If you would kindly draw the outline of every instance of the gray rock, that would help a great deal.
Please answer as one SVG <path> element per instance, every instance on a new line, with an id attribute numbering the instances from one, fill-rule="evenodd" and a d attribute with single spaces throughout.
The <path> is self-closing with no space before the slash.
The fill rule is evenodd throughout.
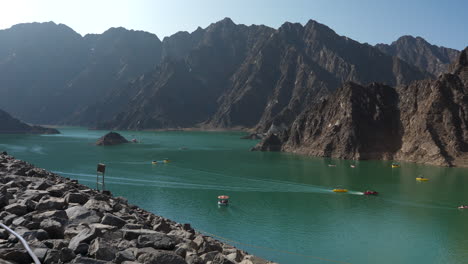
<path id="1" fill-rule="evenodd" d="M 58 218 L 54 219 L 55 218 L 51 218 L 47 219 L 44 219 L 40 224 L 40 228 L 44 229 L 48 234 L 50 238 L 57 239 L 63 239 L 64 237 L 65 223 L 64 221 L 60 221 Z"/>
<path id="2" fill-rule="evenodd" d="M 52 249 L 48 251 L 46 256 L 43 262 L 43 264 L 55 264 L 60 262 L 60 251 L 55 249 Z"/>
<path id="3" fill-rule="evenodd" d="M 53 209 L 57 210 L 61 210 L 65 208 L 66 204 L 65 200 L 62 198 L 51 197 L 47 198 L 43 197 L 37 204 L 35 209 L 38 211 L 52 210 Z"/>
<path id="4" fill-rule="evenodd" d="M 116 226 L 120 228 L 124 226 L 126 223 L 126 221 L 121 218 L 116 216 L 112 214 L 105 214 L 101 222 L 101 224 Z"/>
<path id="5" fill-rule="evenodd" d="M 223 254 L 219 253 L 214 257 L 213 261 L 212 259 L 212 264 L 234 264 L 236 263 L 226 258 Z"/>
<path id="6" fill-rule="evenodd" d="M 98 223 L 101 221 L 101 217 L 97 215 L 97 213 L 82 206 L 75 206 L 69 208 L 65 210 L 67 215 L 68 216 L 70 221 L 69 222 L 70 225 L 83 223 L 87 224 Z"/>
<path id="7" fill-rule="evenodd" d="M 64 183 L 62 184 L 60 184 L 54 185 L 46 189 L 47 193 L 48 191 L 50 195 L 54 197 L 63 197 L 64 193 L 70 189 L 70 186 Z"/>
<path id="8" fill-rule="evenodd" d="M 89 248 L 88 251 L 89 256 L 93 257 L 97 259 L 110 261 L 114 259 L 117 252 L 117 249 L 113 247 L 107 242 L 100 238 L 95 238 L 97 239 L 94 239 Z"/>
<path id="9" fill-rule="evenodd" d="M 34 253 L 38 258 L 42 263 L 44 261 L 48 251 L 50 250 L 47 248 L 33 248 L 32 250 Z"/>
<path id="10" fill-rule="evenodd" d="M 153 230 L 162 232 L 167 233 L 168 233 L 173 230 L 172 229 L 170 225 L 163 219 L 161 219 L 159 223 L 153 226 Z"/>
<path id="11" fill-rule="evenodd" d="M 78 254 L 76 250 L 80 244 L 84 243 L 87 244 L 97 237 L 100 233 L 99 231 L 94 228 L 88 229 L 90 228 L 86 228 L 81 231 L 75 236 L 71 239 L 68 247 Z"/>
<path id="12" fill-rule="evenodd" d="M 31 263 L 32 261 L 31 257 L 30 256 L 25 249 L 19 248 L 0 248 L 0 259 L 2 259 L 18 263 Z"/>
<path id="13" fill-rule="evenodd" d="M 47 211 L 40 213 L 36 213 L 32 215 L 32 220 L 36 222 L 41 222 L 46 219 L 52 218 L 53 217 L 55 218 L 66 219 L 64 220 L 68 219 L 67 213 L 63 210 L 50 210 L 52 211 Z"/>
<path id="14" fill-rule="evenodd" d="M 74 259 L 76 256 L 73 251 L 70 248 L 64 247 L 60 249 L 60 257 L 61 261 L 66 262 L 68 262 Z"/>
<path id="15" fill-rule="evenodd" d="M 196 254 L 192 253 L 191 254 L 187 254 L 185 258 L 185 259 L 188 264 L 201 264 L 205 263 L 201 257 Z"/>
<path id="16" fill-rule="evenodd" d="M 137 245 L 140 247 L 152 247 L 156 249 L 159 249 L 170 250 L 174 249 L 176 244 L 175 240 L 171 237 L 163 233 L 156 232 L 156 233 L 140 235 L 137 240 Z"/>
<path id="17" fill-rule="evenodd" d="M 94 199 L 90 199 L 83 205 L 84 207 L 90 210 L 105 212 L 111 212 L 112 210 L 112 209 L 109 204 L 105 201 L 101 201 Z"/>
<path id="18" fill-rule="evenodd" d="M 144 235 L 159 234 L 159 232 L 147 229 L 122 229 L 122 230 L 124 233 L 124 238 L 128 240 L 130 240 L 137 239 L 140 235 Z"/>
<path id="19" fill-rule="evenodd" d="M 185 260 L 176 254 L 170 251 L 156 251 L 158 252 L 146 253 L 142 254 L 138 257 L 138 261 L 144 264 L 157 264 L 161 263 L 168 264 L 186 264 Z"/>
<path id="20" fill-rule="evenodd" d="M 66 203 L 77 203 L 82 205 L 86 203 L 89 199 L 90 198 L 86 195 L 82 193 L 69 193 L 64 196 Z"/>
<path id="21" fill-rule="evenodd" d="M 125 261 L 135 261 L 136 259 L 132 251 L 130 250 L 125 250 L 117 253 L 114 260 L 115 263 L 120 264 Z"/>
<path id="22" fill-rule="evenodd" d="M 106 261 L 98 260 L 90 258 L 79 256 L 78 256 L 70 263 L 79 264 L 109 264 Z"/>
<path id="23" fill-rule="evenodd" d="M 9 205 L 8 205 L 4 207 L 4 209 L 5 211 L 15 215 L 20 216 L 24 215 L 27 213 L 28 213 L 26 205 L 25 205 L 18 203 L 14 203 Z"/>

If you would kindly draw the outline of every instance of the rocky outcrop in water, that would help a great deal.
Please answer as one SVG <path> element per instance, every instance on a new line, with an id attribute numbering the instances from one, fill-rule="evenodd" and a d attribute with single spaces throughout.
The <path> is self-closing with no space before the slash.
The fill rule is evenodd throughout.
<path id="1" fill-rule="evenodd" d="M 59 134 L 60 132 L 53 128 L 48 128 L 40 126 L 34 125 L 29 125 L 24 123 L 8 114 L 7 112 L 0 110 L 0 133 L 9 134 Z"/>
<path id="2" fill-rule="evenodd" d="M 420 37 L 407 36 L 403 36 L 389 45 L 385 44 L 377 44 L 375 47 L 387 54 L 398 57 L 410 64 L 414 65 L 437 76 L 448 71 L 451 64 L 458 58 L 460 51 L 448 48 L 436 46 L 429 43 L 424 39 Z"/>
<path id="3" fill-rule="evenodd" d="M 278 150 L 317 156 L 350 159 L 392 159 L 446 166 L 468 166 L 468 65 L 467 48 L 461 54 L 451 73 L 443 74 L 436 80 L 417 81 L 396 88 L 376 83 L 366 86 L 350 83 L 346 84 L 331 96 L 300 114 L 290 129 L 286 129 L 272 133 L 256 146 L 254 150 Z"/>
<path id="4" fill-rule="evenodd" d="M 78 181 L 64 178 L 7 155 L 0 154 L 0 221 L 22 236 L 26 240 L 41 262 L 45 264 L 70 263 L 105 264 L 105 263 L 132 264 L 140 263 L 147 264 L 159 263 L 170 264 L 199 264 L 203 263 L 220 264 L 266 264 L 271 263 L 197 232 L 188 224 L 180 224 L 148 212 L 134 205 L 129 204 L 126 199 L 98 192 L 78 183 Z M 17 264 L 32 263 L 31 259 L 17 238 L 0 228 L 0 263 Z"/>
<path id="5" fill-rule="evenodd" d="M 105 135 L 97 140 L 96 145 L 101 146 L 117 145 L 120 144 L 129 143 L 129 141 L 123 137 L 123 136 L 118 133 L 114 132 L 110 132 Z"/>

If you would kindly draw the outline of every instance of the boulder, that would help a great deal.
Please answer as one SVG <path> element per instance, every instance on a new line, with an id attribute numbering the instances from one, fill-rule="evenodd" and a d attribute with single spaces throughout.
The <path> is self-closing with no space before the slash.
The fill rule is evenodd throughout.
<path id="1" fill-rule="evenodd" d="M 138 247 L 152 247 L 156 249 L 159 249 L 170 250 L 174 249 L 176 244 L 175 240 L 171 237 L 163 233 L 156 232 L 156 233 L 140 235 L 137 240 L 137 243 Z"/>
<path id="2" fill-rule="evenodd" d="M 89 199 L 90 198 L 86 195 L 82 193 L 67 193 L 64 198 L 67 203 L 77 203 L 82 205 L 86 203 Z"/>
<path id="3" fill-rule="evenodd" d="M 67 209 L 65 211 L 70 221 L 69 222 L 70 225 L 83 223 L 87 224 L 98 223 L 101 221 L 101 217 L 94 211 L 86 208 L 82 206 L 75 206 Z"/>
<path id="4" fill-rule="evenodd" d="M 90 258 L 79 256 L 78 256 L 70 263 L 79 264 L 109 264 L 106 261 L 98 260 Z"/>
<path id="5" fill-rule="evenodd" d="M 116 226 L 120 228 L 124 226 L 126 223 L 126 221 L 121 218 L 116 216 L 112 214 L 105 214 L 101 222 L 101 224 Z"/>
<path id="6" fill-rule="evenodd" d="M 88 229 L 90 228 L 86 228 L 82 230 L 79 233 L 71 239 L 68 247 L 74 251 L 76 254 L 77 252 L 76 251 L 79 245 L 83 243 L 87 244 L 97 237 L 100 233 L 99 231 L 94 228 Z"/>
<path id="7" fill-rule="evenodd" d="M 155 251 L 157 252 L 148 253 L 144 253 L 139 256 L 138 259 L 139 262 L 145 264 L 156 264 L 160 263 L 169 264 L 186 264 L 185 260 L 176 254 L 170 251 Z"/>
<path id="8" fill-rule="evenodd" d="M 20 216 L 24 215 L 28 212 L 27 209 L 26 205 L 18 203 L 15 203 L 5 206 L 3 210 L 5 210 L 5 211 L 15 215 Z"/>
<path id="9" fill-rule="evenodd" d="M 63 239 L 64 237 L 65 223 L 66 222 L 58 218 L 50 218 L 48 219 L 44 219 L 40 224 L 40 228 L 44 229 L 48 234 L 50 238 L 59 239 Z"/>
<path id="10" fill-rule="evenodd" d="M 116 145 L 125 143 L 129 143 L 130 142 L 118 133 L 114 132 L 109 132 L 98 140 L 96 143 L 96 145 L 101 146 Z"/>
<path id="11" fill-rule="evenodd" d="M 51 197 L 47 198 L 43 197 L 37 204 L 35 209 L 38 211 L 42 211 L 54 209 L 57 210 L 61 210 L 65 208 L 66 204 L 65 200 L 63 198 Z"/>
<path id="12" fill-rule="evenodd" d="M 122 250 L 124 251 L 117 252 L 117 253 L 114 260 L 115 263 L 120 264 L 125 261 L 135 261 L 136 259 L 132 251 L 130 250 Z"/>
<path id="13" fill-rule="evenodd" d="M 116 252 L 117 254 L 117 249 L 112 246 L 107 242 L 100 238 L 95 238 L 89 247 L 88 252 L 89 256 L 93 257 L 100 260 L 112 261 L 115 257 Z"/>

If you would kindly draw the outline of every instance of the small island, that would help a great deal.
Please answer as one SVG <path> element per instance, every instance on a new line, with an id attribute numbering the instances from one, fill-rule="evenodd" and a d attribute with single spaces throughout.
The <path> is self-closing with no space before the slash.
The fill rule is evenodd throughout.
<path id="1" fill-rule="evenodd" d="M 99 139 L 97 140 L 96 145 L 101 146 L 117 145 L 125 143 L 129 143 L 129 141 L 123 137 L 123 136 L 118 133 L 114 132 L 110 132 L 108 133 Z"/>

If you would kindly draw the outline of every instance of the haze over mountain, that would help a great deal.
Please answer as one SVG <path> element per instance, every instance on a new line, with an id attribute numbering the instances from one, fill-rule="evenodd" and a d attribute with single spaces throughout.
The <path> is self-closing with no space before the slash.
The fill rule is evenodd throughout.
<path id="1" fill-rule="evenodd" d="M 228 17 L 203 29 L 199 28 L 192 33 L 180 32 L 161 41 L 155 35 L 144 32 L 113 28 L 101 34 L 81 36 L 66 26 L 53 23 L 41 23 L 21 24 L 0 32 L 0 106 L 27 122 L 38 123 L 80 125 L 104 128 L 132 129 L 179 128 L 191 127 L 214 128 L 251 128 L 263 132 L 276 127 L 288 127 L 305 109 L 326 97 L 347 81 L 365 85 L 376 81 L 392 86 L 407 84 L 414 80 L 433 78 L 434 66 L 440 57 L 426 55 L 426 64 L 419 63 L 417 55 L 397 57 L 385 54 L 375 47 L 340 36 L 326 26 L 311 20 L 305 25 L 286 22 L 278 29 L 255 25 L 249 26 L 234 24 Z M 420 55 L 426 54 L 423 48 Z"/>

